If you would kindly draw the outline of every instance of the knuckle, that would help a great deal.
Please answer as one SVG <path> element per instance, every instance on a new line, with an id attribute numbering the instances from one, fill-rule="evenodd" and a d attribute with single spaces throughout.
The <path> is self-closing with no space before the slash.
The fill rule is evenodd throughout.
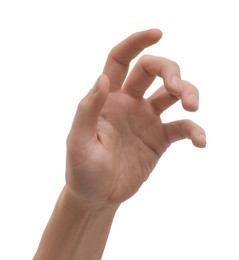
<path id="1" fill-rule="evenodd" d="M 199 98 L 199 92 L 198 88 L 188 81 L 184 80 L 182 80 L 184 87 L 187 92 L 192 92 L 198 96 Z"/>
<path id="2" fill-rule="evenodd" d="M 180 67 L 178 63 L 172 60 L 169 60 L 169 65 L 175 69 L 175 70 L 180 72 Z"/>
<path id="3" fill-rule="evenodd" d="M 172 60 L 165 58 L 161 58 L 161 61 L 164 67 L 170 67 L 174 69 L 175 71 L 179 71 L 180 73 L 180 67 L 178 63 Z"/>
<path id="4" fill-rule="evenodd" d="M 147 54 L 143 54 L 139 59 L 137 63 L 138 66 L 142 66 L 143 67 L 148 65 L 152 60 L 152 59 L 156 58 L 154 56 Z"/>
<path id="5" fill-rule="evenodd" d="M 191 128 L 192 125 L 194 125 L 194 122 L 190 119 L 184 119 L 184 124 L 188 127 L 186 128 Z"/>

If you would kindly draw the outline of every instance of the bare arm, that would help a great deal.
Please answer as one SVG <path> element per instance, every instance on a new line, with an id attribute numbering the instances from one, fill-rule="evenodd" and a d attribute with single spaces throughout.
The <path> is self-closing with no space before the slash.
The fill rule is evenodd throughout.
<path id="1" fill-rule="evenodd" d="M 56 259 L 63 260 L 69 259 L 70 260 L 80 259 L 91 260 L 97 260 L 101 258 L 108 236 L 113 218 L 118 207 L 101 207 L 97 205 L 93 206 L 83 206 L 84 203 L 80 204 L 65 188 L 61 194 L 48 224 L 43 235 L 40 246 L 33 260 L 43 259 L 46 260 L 50 259 L 52 260 Z"/>

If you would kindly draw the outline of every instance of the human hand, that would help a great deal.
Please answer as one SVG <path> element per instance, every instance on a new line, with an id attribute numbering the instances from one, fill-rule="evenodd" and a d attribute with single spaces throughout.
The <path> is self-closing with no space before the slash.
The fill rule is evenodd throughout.
<path id="1" fill-rule="evenodd" d="M 143 182 L 147 179 L 162 155 L 173 142 L 186 138 L 191 139 L 193 144 L 198 147 L 204 147 L 206 143 L 204 130 L 200 126 L 189 120 L 183 120 L 167 123 L 161 121 L 160 116 L 165 110 L 180 99 L 184 109 L 190 111 L 196 111 L 198 107 L 198 91 L 191 83 L 181 80 L 179 66 L 174 62 L 164 58 L 145 55 L 140 58 L 126 79 L 131 60 L 135 58 L 143 49 L 159 41 L 162 35 L 161 31 L 153 29 L 146 31 L 135 33 L 112 49 L 106 62 L 103 73 L 99 78 L 93 88 L 79 104 L 67 141 L 66 180 L 66 188 L 80 200 L 90 205 L 97 203 L 108 205 L 117 205 L 129 198 L 139 189 Z M 148 98 L 144 98 L 145 92 L 157 76 L 163 79 L 164 85 Z"/>

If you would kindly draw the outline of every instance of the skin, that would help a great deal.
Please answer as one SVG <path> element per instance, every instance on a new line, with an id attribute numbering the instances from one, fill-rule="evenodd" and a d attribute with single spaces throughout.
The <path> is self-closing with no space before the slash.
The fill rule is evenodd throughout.
<path id="1" fill-rule="evenodd" d="M 199 96 L 198 90 L 190 83 L 181 79 L 179 66 L 174 62 L 165 58 L 145 55 L 140 58 L 129 74 L 128 71 L 130 62 L 146 48 L 158 42 L 162 36 L 161 31 L 154 29 L 135 33 L 114 47 L 109 54 L 102 74 L 85 98 L 79 103 L 67 141 L 66 170 L 66 183 L 43 235 L 34 259 L 73 259 L 85 259 L 96 260 L 101 259 L 114 216 L 121 203 L 133 196 L 147 179 L 161 157 L 172 143 L 186 138 L 191 139 L 194 146 L 202 148 L 206 146 L 205 132 L 200 126 L 189 120 L 181 120 L 168 123 L 163 123 L 160 118 L 161 114 L 176 102 L 180 100 L 184 109 L 188 111 L 194 111 L 198 110 Z M 148 98 L 144 98 L 145 92 L 157 77 L 162 77 L 164 84 L 155 93 Z"/>

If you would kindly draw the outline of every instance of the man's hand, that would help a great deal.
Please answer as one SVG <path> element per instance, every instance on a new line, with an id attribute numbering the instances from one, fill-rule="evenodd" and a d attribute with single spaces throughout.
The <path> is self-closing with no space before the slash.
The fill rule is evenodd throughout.
<path id="1" fill-rule="evenodd" d="M 102 256 L 114 216 L 120 203 L 132 196 L 149 176 L 159 159 L 171 143 L 186 138 L 190 138 L 196 147 L 204 147 L 206 143 L 204 130 L 190 120 L 184 120 L 167 123 L 162 123 L 160 116 L 165 110 L 180 99 L 184 108 L 189 111 L 196 111 L 198 107 L 198 91 L 191 83 L 181 80 L 179 67 L 176 63 L 164 58 L 151 56 L 143 56 L 136 64 L 126 79 L 130 62 L 145 48 L 157 42 L 161 37 L 161 32 L 157 30 L 150 30 L 134 34 L 112 49 L 107 60 L 103 73 L 99 78 L 90 92 L 79 104 L 67 142 L 66 179 L 66 184 L 57 202 L 52 215 L 44 232 L 34 260 L 71 259 L 99 260 Z M 144 98 L 145 92 L 157 76 L 162 77 L 164 84 L 150 98 Z"/>
<path id="2" fill-rule="evenodd" d="M 99 78 L 90 92 L 79 104 L 67 142 L 66 187 L 79 201 L 83 201 L 88 205 L 117 205 L 132 196 L 149 176 L 162 155 L 173 142 L 186 138 L 190 138 L 196 147 L 204 147 L 206 143 L 204 130 L 192 121 L 188 120 L 183 120 L 167 123 L 162 123 L 160 116 L 165 110 L 180 99 L 184 109 L 190 111 L 196 111 L 198 107 L 198 101 L 199 95 L 197 89 L 189 82 L 181 80 L 179 66 L 174 62 L 165 58 L 145 55 L 140 58 L 126 79 L 130 62 L 145 48 L 159 41 L 162 35 L 161 31 L 153 29 L 146 31 L 135 33 L 112 49 L 106 62 L 103 73 Z M 144 94 L 157 76 L 162 77 L 164 84 L 150 98 L 144 98 Z"/>

